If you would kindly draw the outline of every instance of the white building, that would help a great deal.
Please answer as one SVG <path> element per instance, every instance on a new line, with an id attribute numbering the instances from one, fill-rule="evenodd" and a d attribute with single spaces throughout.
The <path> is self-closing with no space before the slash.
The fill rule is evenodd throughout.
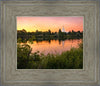
<path id="1" fill-rule="evenodd" d="M 63 25 L 62 32 L 66 32 L 64 28 L 64 27 Z"/>

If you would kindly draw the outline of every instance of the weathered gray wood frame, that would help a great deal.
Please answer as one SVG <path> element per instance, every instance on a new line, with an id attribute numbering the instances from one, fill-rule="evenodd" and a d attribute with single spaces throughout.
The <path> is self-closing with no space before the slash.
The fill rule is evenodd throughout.
<path id="1" fill-rule="evenodd" d="M 1 76 L 2 82 L 2 84 L 7 85 L 11 84 L 15 85 L 23 85 L 27 84 L 32 85 L 45 85 L 43 84 L 50 85 L 48 84 L 55 85 L 98 85 L 100 84 L 99 73 L 100 75 L 99 65 L 100 67 L 99 60 L 99 35 L 99 9 L 98 2 L 96 1 L 51 1 L 26 1 L 28 2 L 23 1 L 19 1 L 15 0 L 17 1 L 3 1 L 2 4 L 2 8 L 1 13 L 2 11 L 1 23 L 2 27 L 1 28 L 1 53 L 1 70 L 2 78 Z M 34 70 L 22 69 L 23 70 L 16 69 L 16 57 L 17 59 L 16 46 L 17 37 L 16 26 L 16 16 L 84 16 L 84 61 L 84 68 L 82 69 L 63 69 L 65 70 L 59 69 L 52 69 L 54 70 L 48 69 L 32 69 Z"/>

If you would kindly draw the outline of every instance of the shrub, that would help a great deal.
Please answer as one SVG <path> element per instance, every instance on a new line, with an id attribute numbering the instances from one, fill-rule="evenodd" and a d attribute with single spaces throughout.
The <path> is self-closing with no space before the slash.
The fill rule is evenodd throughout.
<path id="1" fill-rule="evenodd" d="M 36 53 L 31 53 L 32 50 L 29 45 L 23 44 L 25 45 L 19 45 L 18 43 L 17 48 L 17 65 L 18 69 L 82 69 L 83 67 L 83 43 L 81 43 L 80 45 L 79 43 L 79 48 L 73 48 L 69 51 L 64 52 L 60 55 L 55 55 L 47 54 L 49 55 L 39 54 L 39 51 L 35 52 Z"/>

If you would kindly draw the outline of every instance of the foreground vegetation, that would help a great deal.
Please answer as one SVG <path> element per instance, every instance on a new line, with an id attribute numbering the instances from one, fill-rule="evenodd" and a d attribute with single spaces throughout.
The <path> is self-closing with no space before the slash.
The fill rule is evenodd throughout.
<path id="1" fill-rule="evenodd" d="M 82 69 L 83 67 L 83 43 L 81 43 L 80 45 L 79 43 L 79 48 L 73 48 L 69 51 L 63 52 L 60 56 L 59 54 L 55 55 L 52 54 L 51 56 L 51 54 L 45 55 L 41 53 L 38 52 L 40 51 L 34 52 L 36 53 L 31 53 L 32 50 L 30 46 L 26 44 L 22 45 L 18 44 L 17 47 L 17 68 L 20 69 Z"/>

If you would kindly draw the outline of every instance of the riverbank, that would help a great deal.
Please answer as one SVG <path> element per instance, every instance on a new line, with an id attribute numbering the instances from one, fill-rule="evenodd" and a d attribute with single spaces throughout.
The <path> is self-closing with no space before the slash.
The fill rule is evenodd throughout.
<path id="1" fill-rule="evenodd" d="M 36 53 L 31 53 L 32 50 L 30 46 L 26 44 L 22 45 L 18 44 L 17 47 L 17 68 L 20 69 L 82 69 L 83 67 L 83 43 L 81 43 L 80 45 L 79 43 L 79 48 L 71 48 L 71 50 L 63 52 L 62 54 L 55 55 L 51 54 L 45 55 L 43 53 L 39 54 L 39 51 L 35 52 Z"/>

